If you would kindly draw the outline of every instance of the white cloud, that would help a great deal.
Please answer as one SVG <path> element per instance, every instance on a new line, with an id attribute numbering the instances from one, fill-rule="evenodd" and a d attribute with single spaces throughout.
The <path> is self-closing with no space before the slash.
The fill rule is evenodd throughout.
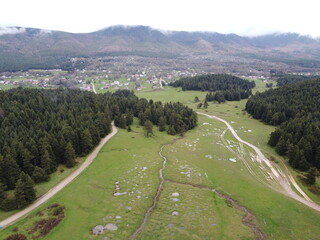
<path id="1" fill-rule="evenodd" d="M 3 35 L 9 34 L 13 34 L 24 33 L 25 32 L 25 28 L 11 27 L 0 27 L 0 36 Z"/>
<path id="2" fill-rule="evenodd" d="M 133 0 L 54 0 L 27 0 L 2 0 L 0 6 L 3 11 L 0 16 L 0 25 L 10 25 L 76 32 L 90 32 L 113 25 L 145 25 L 164 30 L 209 31 L 214 31 L 224 33 L 236 33 L 242 35 L 255 35 L 273 32 L 297 32 L 303 34 L 309 34 L 313 36 L 320 36 L 320 29 L 317 25 L 317 20 L 319 5 L 318 0 L 240 0 L 192 0 L 188 1 L 182 0 Z"/>

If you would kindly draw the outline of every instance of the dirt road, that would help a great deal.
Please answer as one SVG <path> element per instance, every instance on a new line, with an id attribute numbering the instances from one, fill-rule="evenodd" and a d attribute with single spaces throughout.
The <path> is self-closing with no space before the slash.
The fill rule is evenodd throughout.
<path id="1" fill-rule="evenodd" d="M 224 123 L 236 139 L 240 142 L 250 147 L 256 152 L 257 156 L 257 160 L 259 164 L 262 164 L 270 170 L 269 175 L 272 175 L 272 178 L 276 180 L 280 184 L 281 188 L 280 192 L 298 201 L 315 210 L 320 211 L 320 206 L 312 201 L 304 192 L 298 185 L 289 171 L 284 172 L 275 167 L 273 163 L 264 156 L 260 149 L 252 144 L 245 141 L 241 139 L 231 125 L 227 121 L 216 116 L 198 112 L 200 114 L 212 119 L 220 121 Z M 297 194 L 291 187 L 290 182 L 294 187 L 301 195 Z"/>
<path id="2" fill-rule="evenodd" d="M 57 185 L 51 189 L 45 194 L 39 198 L 32 204 L 27 207 L 21 211 L 15 214 L 0 222 L 0 226 L 3 228 L 10 225 L 17 220 L 22 217 L 29 213 L 36 208 L 47 201 L 61 190 L 71 182 L 83 172 L 93 161 L 96 157 L 101 148 L 105 145 L 105 143 L 111 139 L 117 132 L 118 131 L 116 127 L 112 123 L 112 132 L 102 139 L 99 144 L 78 169 L 71 173 L 68 177 L 63 180 Z"/>
<path id="3" fill-rule="evenodd" d="M 92 91 L 96 94 L 97 94 L 94 83 L 92 81 L 91 83 L 92 87 Z"/>

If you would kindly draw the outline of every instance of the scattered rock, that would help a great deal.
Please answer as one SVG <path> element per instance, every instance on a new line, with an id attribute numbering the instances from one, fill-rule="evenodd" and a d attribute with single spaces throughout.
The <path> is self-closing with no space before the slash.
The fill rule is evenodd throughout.
<path id="1" fill-rule="evenodd" d="M 185 230 L 185 227 L 183 226 L 180 227 L 181 230 Z"/>
<path id="2" fill-rule="evenodd" d="M 117 219 L 121 219 L 123 217 L 119 216 L 114 217 Z"/>
<path id="3" fill-rule="evenodd" d="M 110 240 L 110 238 L 106 237 L 105 237 L 101 240 Z"/>
<path id="4" fill-rule="evenodd" d="M 92 233 L 95 235 L 98 235 L 103 233 L 104 231 L 104 227 L 102 225 L 98 225 L 92 229 Z"/>
<path id="5" fill-rule="evenodd" d="M 119 228 L 114 224 L 108 223 L 110 224 L 106 224 L 104 228 L 105 230 L 114 231 L 115 231 Z"/>
<path id="6" fill-rule="evenodd" d="M 178 216 L 179 214 L 179 212 L 175 211 L 173 211 L 172 214 L 172 216 Z"/>
<path id="7" fill-rule="evenodd" d="M 177 202 L 181 200 L 177 198 L 176 198 L 171 199 L 175 202 Z"/>
<path id="8" fill-rule="evenodd" d="M 112 195 L 117 196 L 119 196 L 127 194 L 127 192 L 119 193 L 117 192 Z"/>
<path id="9" fill-rule="evenodd" d="M 131 212 L 132 208 L 131 206 L 127 206 L 126 208 L 129 212 L 130 210 Z"/>
<path id="10" fill-rule="evenodd" d="M 172 192 L 172 196 L 175 197 L 179 197 L 179 193 L 177 192 L 173 193 Z"/>
<path id="11" fill-rule="evenodd" d="M 167 227 L 174 227 L 174 224 L 168 224 Z"/>

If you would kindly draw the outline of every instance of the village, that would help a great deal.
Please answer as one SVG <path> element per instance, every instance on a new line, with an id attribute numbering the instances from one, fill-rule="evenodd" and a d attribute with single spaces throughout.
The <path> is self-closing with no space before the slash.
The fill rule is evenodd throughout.
<path id="1" fill-rule="evenodd" d="M 182 77 L 191 77 L 197 75 L 208 73 L 224 73 L 236 75 L 243 78 L 252 79 L 260 79 L 266 81 L 273 78 L 273 72 L 278 73 L 286 73 L 291 71 L 283 66 L 270 63 L 270 66 L 258 65 L 249 61 L 241 64 L 236 64 L 237 58 L 230 58 L 227 65 L 225 58 L 223 61 L 211 55 L 192 55 L 179 58 L 162 58 L 150 57 L 128 56 L 113 56 L 84 59 L 79 59 L 87 62 L 84 68 L 71 71 L 64 71 L 60 69 L 40 70 L 33 70 L 13 72 L 6 72 L 0 73 L 0 89 L 4 90 L 16 87 L 47 88 L 46 89 L 63 87 L 76 88 L 83 90 L 91 90 L 93 82 L 98 92 L 113 91 L 119 89 L 128 89 L 138 91 L 147 88 L 158 88 Z M 313 73 L 304 72 L 303 74 L 307 75 Z"/>

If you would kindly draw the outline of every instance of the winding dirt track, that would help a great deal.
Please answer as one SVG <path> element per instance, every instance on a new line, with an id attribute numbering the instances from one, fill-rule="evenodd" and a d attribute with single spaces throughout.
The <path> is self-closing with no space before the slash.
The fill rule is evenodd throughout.
<path id="1" fill-rule="evenodd" d="M 3 228 L 8 226 L 20 218 L 24 216 L 47 201 L 65 187 L 83 172 L 93 161 L 96 157 L 98 153 L 101 149 L 117 132 L 118 131 L 113 122 L 112 124 L 112 132 L 102 139 L 97 147 L 90 154 L 83 163 L 80 167 L 73 172 L 67 177 L 63 180 L 57 185 L 51 189 L 45 194 L 39 198 L 32 204 L 27 207 L 21 211 L 20 211 L 4 220 L 0 222 L 0 226 Z"/>
<path id="2" fill-rule="evenodd" d="M 92 91 L 96 94 L 97 94 L 94 83 L 92 81 L 91 83 L 92 87 Z"/>
<path id="3" fill-rule="evenodd" d="M 265 157 L 259 148 L 250 143 L 247 142 L 241 139 L 233 128 L 227 121 L 216 116 L 198 112 L 198 114 L 203 115 L 211 119 L 217 120 L 223 122 L 228 128 L 235 138 L 240 142 L 250 147 L 255 151 L 257 155 L 257 159 L 259 163 L 264 163 L 268 168 L 273 178 L 277 180 L 282 189 L 278 190 L 285 195 L 290 197 L 317 211 L 320 211 L 320 206 L 312 201 L 297 184 L 289 171 L 286 168 L 286 174 L 273 165 L 274 164 Z M 294 191 L 291 187 L 290 182 L 294 188 L 301 194 L 301 196 Z"/>

